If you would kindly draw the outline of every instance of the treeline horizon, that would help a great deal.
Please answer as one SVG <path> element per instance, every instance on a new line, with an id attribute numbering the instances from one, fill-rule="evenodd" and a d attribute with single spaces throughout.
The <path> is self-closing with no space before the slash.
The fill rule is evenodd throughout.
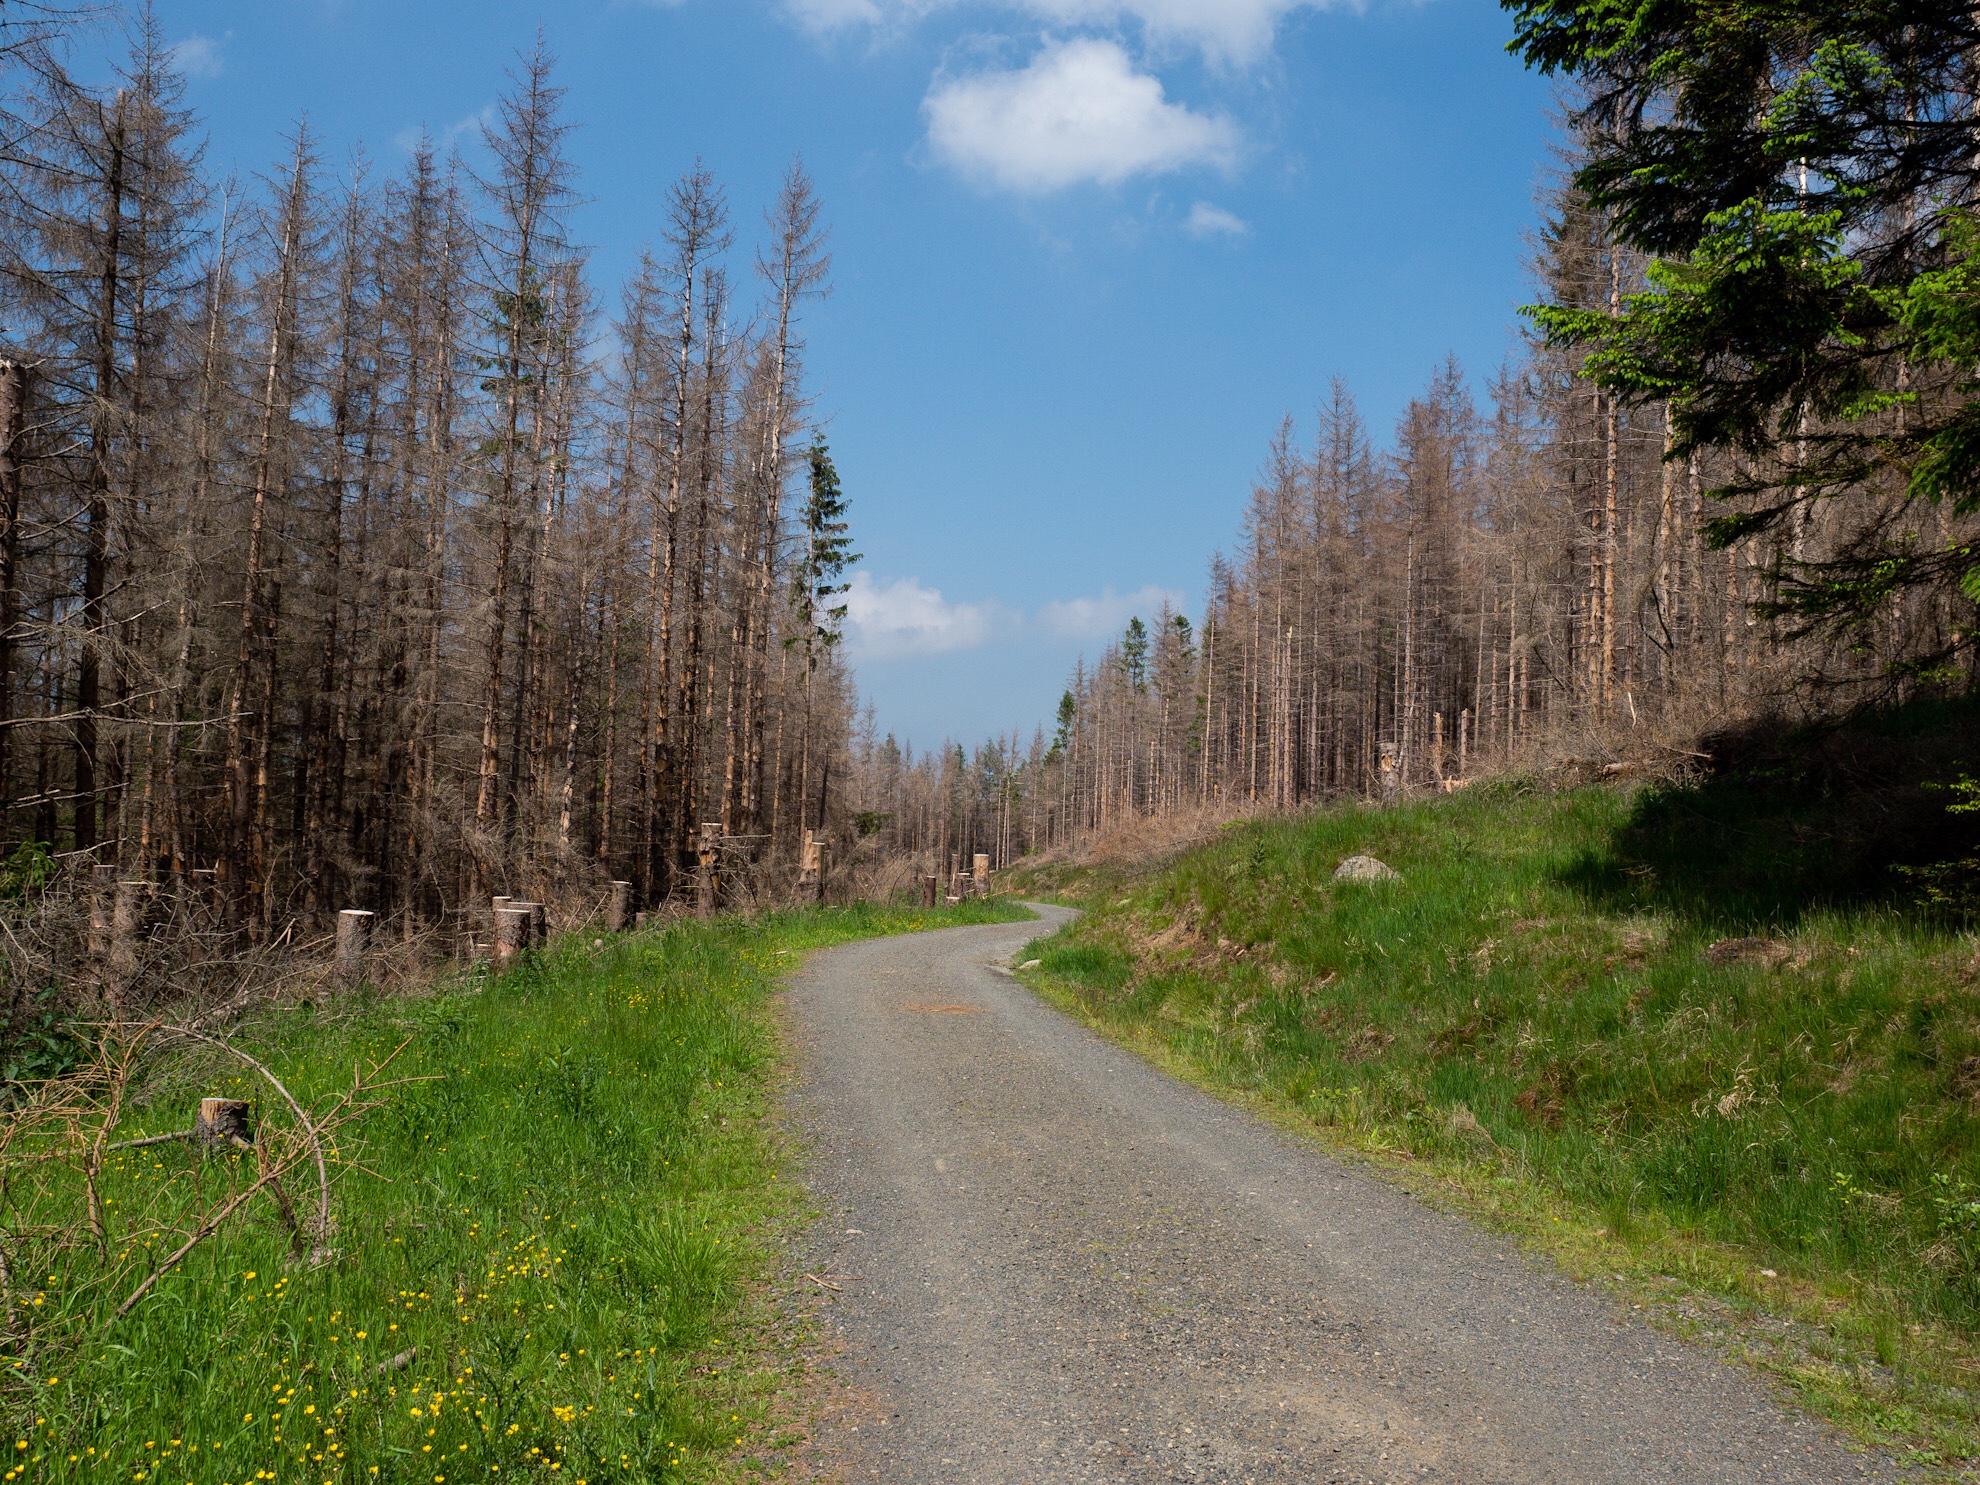
<path id="1" fill-rule="evenodd" d="M 229 925 L 256 937 L 358 906 L 418 925 L 455 921 L 495 891 L 540 898 L 627 878 L 650 905 L 680 889 L 697 826 L 715 821 L 775 877 L 809 830 L 840 820 L 853 689 L 836 647 L 846 524 L 832 461 L 808 416 L 802 319 L 830 272 L 820 200 L 800 163 L 777 186 L 753 260 L 741 261 L 725 191 L 698 163 L 669 190 L 635 274 L 602 294 L 567 223 L 578 196 L 554 60 L 540 42 L 520 59 L 470 161 L 422 139 L 399 169 L 330 171 L 300 124 L 252 184 L 211 180 L 173 58 L 149 14 L 125 19 L 127 45 L 109 83 L 84 82 L 74 66 L 103 36 L 49 11 L 1 36 L 0 269 L 0 838 L 207 894 Z"/>
<path id="2" fill-rule="evenodd" d="M 1796 719 L 1973 684 L 1976 603 L 1955 585 L 1897 585 L 1864 613 L 1811 614 L 1799 597 L 1816 575 L 1867 564 L 1866 551 L 1972 550 L 1980 517 L 1916 499 L 1885 477 L 1797 504 L 1776 521 L 1738 523 L 1728 491 L 1759 479 L 1766 460 L 1738 448 L 1679 453 L 1669 403 L 1603 389 L 1582 349 L 1535 334 L 1490 380 L 1483 409 L 1451 357 L 1400 414 L 1389 447 L 1378 448 L 1344 380 L 1335 377 L 1306 436 L 1286 417 L 1253 484 L 1235 553 L 1212 556 L 1202 613 L 1140 615 L 1093 663 L 1081 662 L 1061 696 L 1053 730 L 910 756 L 891 738 L 860 742 L 859 808 L 900 848 L 942 855 L 989 849 L 1000 864 L 1134 820 L 1189 810 L 1287 809 L 1339 797 L 1381 798 L 1566 754 L 1667 765 L 1696 753 L 1700 738 L 1763 714 Z M 1547 308 L 1610 313 L 1650 288 L 1648 255 L 1616 241 L 1604 216 L 1567 184 L 1545 198 L 1532 271 Z"/>

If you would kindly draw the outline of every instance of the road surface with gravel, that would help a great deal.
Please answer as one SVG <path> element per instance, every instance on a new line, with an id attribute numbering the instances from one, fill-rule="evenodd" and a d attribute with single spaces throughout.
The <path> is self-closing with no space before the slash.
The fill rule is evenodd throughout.
<path id="1" fill-rule="evenodd" d="M 1097 1481 L 1276 1482 L 1847 1482 L 1909 1478 L 1885 1456 L 1853 1452 L 1835 1429 L 1783 1405 L 1758 1378 L 1649 1328 L 1619 1299 L 1569 1282 L 1499 1239 L 1163 1074 L 1027 993 L 1001 966 L 1069 913 L 1048 906 L 1040 923 L 961 928 L 820 952 L 789 980 L 800 1071 L 794 1106 L 811 1145 L 806 1179 L 823 1213 L 799 1265 L 819 1287 L 846 1397 L 822 1449 L 844 1478 L 909 1484 Z"/>

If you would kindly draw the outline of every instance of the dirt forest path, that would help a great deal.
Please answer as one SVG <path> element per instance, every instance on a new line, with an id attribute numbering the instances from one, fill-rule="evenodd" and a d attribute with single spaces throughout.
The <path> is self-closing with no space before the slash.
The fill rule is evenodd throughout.
<path id="1" fill-rule="evenodd" d="M 799 1046 L 798 1117 L 814 1147 L 806 1177 L 823 1211 L 803 1268 L 839 1288 L 824 1295 L 840 1374 L 863 1404 L 839 1420 L 821 1446 L 842 1478 L 906 1484 L 1054 1485 L 1067 1481 L 1318 1482 L 1832 1482 L 1910 1478 L 1887 1458 L 1852 1452 L 1833 1429 L 1783 1406 L 1759 1380 L 1646 1327 L 1616 1301 L 1542 1270 L 1495 1236 L 1450 1217 L 1161 1073 L 1037 1000 L 996 968 L 1068 912 L 1041 907 L 1046 923 L 974 927 L 862 943 L 817 954 L 789 983 Z"/>

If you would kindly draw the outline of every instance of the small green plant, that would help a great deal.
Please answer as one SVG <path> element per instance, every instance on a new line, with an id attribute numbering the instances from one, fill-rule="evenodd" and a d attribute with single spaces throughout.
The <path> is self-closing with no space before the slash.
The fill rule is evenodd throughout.
<path id="1" fill-rule="evenodd" d="M 1932 1176 L 1932 1201 L 1940 1250 L 1945 1256 L 1950 1277 L 1970 1294 L 1980 1287 L 1980 1203 L 1967 1180 L 1939 1173 Z"/>
<path id="2" fill-rule="evenodd" d="M 1603 1221 L 1607 1231 L 1620 1242 L 1629 1243 L 1638 1236 L 1638 1224 L 1631 1200 L 1631 1193 L 1624 1191 L 1617 1191 L 1610 1194 L 1601 1207 Z"/>
<path id="3" fill-rule="evenodd" d="M 56 874 L 58 867 L 46 844 L 36 841 L 26 841 L 19 845 L 0 866 L 0 900 L 15 902 L 23 901 L 43 890 Z"/>
<path id="4" fill-rule="evenodd" d="M 0 1066 L 0 1079 L 11 1089 L 61 1076 L 78 1066 L 86 1048 L 69 1028 L 57 986 L 42 989 L 28 1003 L 0 1015 L 0 1055 L 6 1060 Z"/>
<path id="5" fill-rule="evenodd" d="M 1920 905 L 1929 911 L 1957 919 L 1968 919 L 1980 913 L 1980 851 L 1922 866 L 1898 865 L 1892 869 L 1915 885 Z M 1946 783 L 1925 783 L 1925 789 L 1954 796 L 1944 807 L 1947 816 L 1980 816 L 1980 780 L 1963 773 Z"/>

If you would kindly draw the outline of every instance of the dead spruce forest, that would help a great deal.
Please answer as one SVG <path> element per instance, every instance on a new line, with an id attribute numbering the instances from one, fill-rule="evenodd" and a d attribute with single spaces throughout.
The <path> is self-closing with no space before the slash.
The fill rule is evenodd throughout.
<path id="1" fill-rule="evenodd" d="M 424 144 L 396 174 L 324 160 L 305 127 L 271 145 L 271 168 L 252 182 L 210 179 L 166 49 L 141 29 L 114 85 L 83 86 L 51 51 L 29 52 L 6 167 L 0 560 L 0 790 L 8 839 L 113 864 L 125 878 L 195 887 L 233 929 L 260 938 L 358 906 L 409 927 L 447 922 L 492 891 L 548 896 L 623 877 L 651 904 L 676 892 L 691 830 L 715 820 L 773 869 L 810 828 L 844 816 L 851 688 L 836 655 L 832 574 L 848 557 L 829 455 L 808 425 L 802 317 L 829 274 L 820 204 L 795 164 L 747 237 L 720 184 L 698 169 L 676 183 L 636 278 L 603 294 L 566 228 L 578 192 L 552 60 L 540 50 L 518 63 L 472 169 Z"/>
<path id="2" fill-rule="evenodd" d="M 1973 607 L 1956 589 L 1901 592 L 1866 630 L 1800 633 L 1765 608 L 1784 550 L 1805 561 L 1895 519 L 1934 544 L 1963 539 L 1973 519 L 1865 493 L 1724 546 L 1707 540 L 1718 454 L 1674 460 L 1663 406 L 1604 394 L 1572 351 L 1533 337 L 1476 401 L 1465 367 L 1440 365 L 1388 434 L 1363 424 L 1348 387 L 1316 368 L 1317 420 L 1288 420 L 1264 456 L 1233 553 L 1211 561 L 1202 614 L 1149 613 L 1072 677 L 1048 728 L 916 752 L 863 719 L 840 644 L 843 580 L 856 548 L 857 475 L 842 487 L 806 389 L 806 308 L 830 287 L 827 211 L 799 164 L 747 209 L 698 168 L 660 206 L 653 248 L 630 283 L 598 285 L 567 223 L 579 194 L 552 57 L 524 54 L 471 158 L 422 144 L 400 168 L 326 156 L 304 126 L 269 142 L 267 170 L 253 179 L 215 179 L 166 46 L 139 20 L 108 84 L 81 81 L 57 25 L 10 48 L 0 233 L 0 826 L 19 873 L 92 865 L 148 887 L 233 943 L 319 934 L 340 908 L 370 908 L 404 937 L 463 928 L 492 892 L 577 902 L 622 879 L 651 907 L 687 894 L 698 830 L 719 824 L 722 892 L 735 902 L 791 891 L 807 834 L 821 837 L 840 890 L 885 891 L 978 850 L 1003 863 L 1141 815 L 1252 809 L 1419 788 L 1521 760 L 1681 754 L 1712 725 L 1963 676 Z M 1532 263 L 1536 297 L 1555 306 L 1611 309 L 1644 285 L 1645 263 L 1565 186 L 1543 201 Z"/>

